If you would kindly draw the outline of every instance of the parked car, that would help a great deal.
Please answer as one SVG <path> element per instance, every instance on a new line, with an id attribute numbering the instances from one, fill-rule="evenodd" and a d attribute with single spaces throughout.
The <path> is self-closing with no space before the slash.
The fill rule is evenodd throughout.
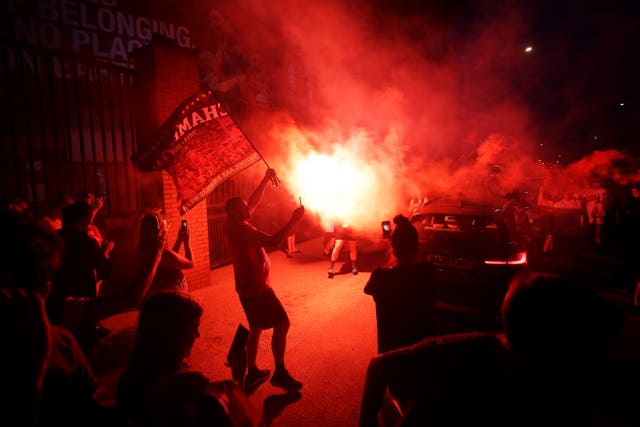
<path id="1" fill-rule="evenodd" d="M 520 230 L 521 219 L 516 211 L 491 204 L 460 199 L 441 198 L 432 200 L 414 211 L 409 220 L 418 230 L 421 256 L 436 267 L 436 283 L 439 293 L 439 307 L 448 322 L 443 322 L 443 332 L 461 332 L 467 330 L 493 328 L 499 328 L 499 307 L 508 285 L 514 274 L 526 268 L 528 263 L 527 239 Z"/>

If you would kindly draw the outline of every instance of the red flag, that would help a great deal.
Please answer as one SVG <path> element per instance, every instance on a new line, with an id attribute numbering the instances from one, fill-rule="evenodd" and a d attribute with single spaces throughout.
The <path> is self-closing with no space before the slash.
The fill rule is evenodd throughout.
<path id="1" fill-rule="evenodd" d="M 180 213 L 183 214 L 191 209 L 219 184 L 235 174 L 245 169 L 260 160 L 260 156 L 253 146 L 217 100 L 210 89 L 204 88 L 183 102 L 165 122 L 146 146 L 131 157 L 135 166 L 144 171 L 164 170 L 170 174 L 177 189 Z"/>

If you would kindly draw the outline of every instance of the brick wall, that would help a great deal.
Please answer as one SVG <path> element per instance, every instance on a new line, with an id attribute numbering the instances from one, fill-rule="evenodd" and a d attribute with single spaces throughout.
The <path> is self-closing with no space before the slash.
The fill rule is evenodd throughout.
<path id="1" fill-rule="evenodd" d="M 178 48 L 172 40 L 155 39 L 150 44 L 136 53 L 136 108 L 138 128 L 138 141 L 145 141 L 171 114 L 180 103 L 200 88 L 196 56 L 190 52 Z M 144 210 L 164 208 L 169 226 L 168 244 L 172 246 L 175 241 L 181 220 L 186 219 L 189 225 L 191 245 L 195 267 L 184 271 L 191 290 L 210 285 L 209 245 L 207 227 L 207 209 L 204 200 L 184 215 L 179 214 L 177 199 L 177 191 L 169 174 L 162 173 L 140 173 L 141 180 L 150 184 L 142 201 Z"/>

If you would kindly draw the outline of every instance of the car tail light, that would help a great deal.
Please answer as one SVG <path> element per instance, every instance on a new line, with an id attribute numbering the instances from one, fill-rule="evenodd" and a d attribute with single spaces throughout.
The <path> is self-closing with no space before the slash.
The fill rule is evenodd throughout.
<path id="1" fill-rule="evenodd" d="M 514 254 L 508 257 L 507 260 L 484 260 L 485 264 L 492 265 L 527 265 L 527 251 L 523 251 Z"/>
<path id="2" fill-rule="evenodd" d="M 528 251 L 523 251 L 513 255 L 508 259 L 507 263 L 510 265 L 526 265 L 528 261 L 527 252 Z"/>

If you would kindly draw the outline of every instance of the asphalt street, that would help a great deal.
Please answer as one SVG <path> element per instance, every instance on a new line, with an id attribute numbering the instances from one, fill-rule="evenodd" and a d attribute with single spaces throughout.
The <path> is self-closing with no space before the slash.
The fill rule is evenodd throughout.
<path id="1" fill-rule="evenodd" d="M 279 426 L 353 426 L 357 423 L 360 399 L 368 362 L 376 353 L 375 305 L 372 298 L 362 292 L 373 267 L 386 259 L 380 246 L 359 255 L 359 275 L 352 275 L 349 264 L 332 279 L 327 278 L 328 259 L 322 255 L 322 243 L 319 238 L 298 244 L 301 252 L 289 259 L 283 251 L 270 252 L 272 286 L 288 312 L 291 322 L 286 357 L 287 369 L 305 385 L 299 393 L 287 393 L 265 382 L 250 395 L 251 401 L 262 410 L 268 425 Z M 205 310 L 200 329 L 201 336 L 196 342 L 190 360 L 192 367 L 203 372 L 214 380 L 228 379 L 232 375 L 223 362 L 238 324 L 246 321 L 233 286 L 233 271 L 231 265 L 211 270 L 211 285 L 191 292 L 202 301 Z M 616 260 L 608 255 L 595 252 L 568 259 L 552 256 L 537 266 L 561 272 L 571 272 L 575 277 L 590 280 L 586 285 L 595 287 L 602 295 L 618 304 L 627 314 L 627 327 L 614 347 L 617 354 L 624 359 L 640 361 L 640 315 L 629 304 L 628 288 L 612 285 L 621 269 Z M 137 311 L 114 316 L 102 323 L 113 331 L 91 357 L 100 379 L 98 398 L 105 403 L 112 404 L 118 378 L 131 342 Z M 264 331 L 258 355 L 258 367 L 274 370 L 270 348 L 271 331 Z"/>
<path id="2" fill-rule="evenodd" d="M 351 268 L 329 280 L 327 274 L 328 258 L 322 255 L 322 241 L 316 239 L 298 244 L 300 252 L 289 259 L 283 251 L 271 251 L 271 284 L 287 311 L 291 321 L 286 354 L 286 365 L 291 374 L 304 383 L 301 393 L 286 393 L 266 382 L 251 394 L 251 401 L 258 407 L 263 409 L 267 423 L 276 426 L 342 426 L 355 425 L 358 417 L 360 398 L 368 362 L 376 352 L 375 306 L 372 298 L 362 292 L 372 269 L 380 259 L 380 252 L 363 254 L 358 275 L 351 274 Z M 211 270 L 211 285 L 191 292 L 204 304 L 204 314 L 200 329 L 201 336 L 196 342 L 190 360 L 192 367 L 205 373 L 213 380 L 229 379 L 231 375 L 224 361 L 238 323 L 247 324 L 233 284 L 233 271 L 231 265 Z M 93 357 L 101 382 L 98 396 L 105 403 L 112 404 L 118 377 L 121 371 L 132 336 L 137 312 L 116 315 L 102 323 L 114 332 L 106 339 Z M 270 348 L 271 331 L 263 331 L 258 357 L 258 367 L 274 370 Z M 341 269 L 342 261 L 335 266 Z"/>

